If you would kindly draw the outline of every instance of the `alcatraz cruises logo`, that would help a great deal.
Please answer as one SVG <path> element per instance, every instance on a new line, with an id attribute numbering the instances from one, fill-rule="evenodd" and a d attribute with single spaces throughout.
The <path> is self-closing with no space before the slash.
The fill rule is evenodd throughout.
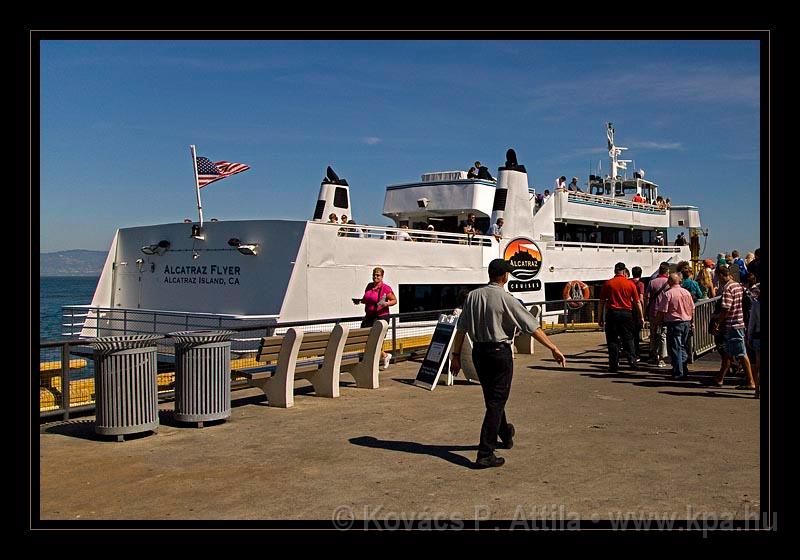
<path id="1" fill-rule="evenodd" d="M 509 262 L 513 268 L 511 274 L 515 280 L 508 283 L 509 292 L 537 291 L 541 289 L 541 282 L 535 279 L 541 269 L 542 261 L 541 251 L 533 240 L 523 237 L 513 239 L 507 246 L 502 257 Z"/>

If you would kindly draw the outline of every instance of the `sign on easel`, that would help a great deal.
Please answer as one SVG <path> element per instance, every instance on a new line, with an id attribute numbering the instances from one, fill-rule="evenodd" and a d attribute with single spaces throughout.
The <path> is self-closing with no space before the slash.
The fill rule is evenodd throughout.
<path id="1" fill-rule="evenodd" d="M 416 377 L 414 384 L 432 391 L 435 387 L 445 365 L 449 363 L 448 356 L 454 338 L 458 316 L 442 314 L 439 318 L 425 357 Z"/>

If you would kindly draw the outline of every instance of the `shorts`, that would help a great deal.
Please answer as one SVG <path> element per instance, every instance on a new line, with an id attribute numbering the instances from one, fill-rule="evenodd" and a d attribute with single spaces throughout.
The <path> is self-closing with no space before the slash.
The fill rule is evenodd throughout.
<path id="1" fill-rule="evenodd" d="M 363 328 L 368 328 L 373 326 L 376 320 L 383 319 L 381 320 L 388 321 L 387 316 L 366 316 L 362 321 L 360 327 Z"/>
<path id="2" fill-rule="evenodd" d="M 727 329 L 725 332 L 725 352 L 732 358 L 737 358 L 742 356 L 746 356 L 746 353 L 744 339 L 744 329 Z"/>

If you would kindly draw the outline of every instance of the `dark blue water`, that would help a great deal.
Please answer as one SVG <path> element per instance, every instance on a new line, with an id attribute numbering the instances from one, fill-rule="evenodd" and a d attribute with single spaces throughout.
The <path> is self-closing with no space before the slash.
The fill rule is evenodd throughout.
<path id="1" fill-rule="evenodd" d="M 52 340 L 60 338 L 67 328 L 61 325 L 63 321 L 62 312 L 62 305 L 73 305 L 90 304 L 98 281 L 98 277 L 40 277 L 40 340 Z"/>

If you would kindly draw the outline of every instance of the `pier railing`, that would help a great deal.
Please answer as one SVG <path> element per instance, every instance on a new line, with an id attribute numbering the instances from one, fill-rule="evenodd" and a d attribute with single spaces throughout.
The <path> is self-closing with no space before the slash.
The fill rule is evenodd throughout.
<path id="1" fill-rule="evenodd" d="M 261 337 L 284 333 L 291 327 L 307 332 L 329 332 L 337 323 L 358 329 L 363 317 L 357 316 L 306 321 L 285 322 L 245 319 L 235 316 L 216 316 L 209 314 L 187 314 L 132 310 L 89 308 L 85 306 L 69 306 L 99 313 L 111 311 L 120 314 L 112 325 L 98 331 L 100 336 L 142 334 L 156 332 L 163 333 L 180 330 L 210 330 L 223 328 L 234 332 L 231 349 L 231 369 L 238 370 L 256 366 L 255 355 Z M 89 345 L 95 337 L 72 337 L 61 340 L 40 341 L 40 360 L 38 376 L 40 417 L 60 416 L 67 420 L 73 414 L 94 410 L 94 388 L 93 351 Z M 382 349 L 393 354 L 394 361 L 422 356 L 426 352 L 439 314 L 452 313 L 452 309 L 395 314 L 385 317 L 390 326 Z M 525 305 L 540 319 L 541 327 L 549 334 L 599 330 L 599 299 L 556 300 Z M 158 377 L 159 399 L 173 399 L 175 376 L 173 339 L 166 338 L 158 342 Z M 717 298 L 696 302 L 694 352 L 695 357 L 714 349 L 714 339 L 708 332 L 708 324 Z M 233 378 L 233 387 L 246 386 L 246 382 Z"/>

